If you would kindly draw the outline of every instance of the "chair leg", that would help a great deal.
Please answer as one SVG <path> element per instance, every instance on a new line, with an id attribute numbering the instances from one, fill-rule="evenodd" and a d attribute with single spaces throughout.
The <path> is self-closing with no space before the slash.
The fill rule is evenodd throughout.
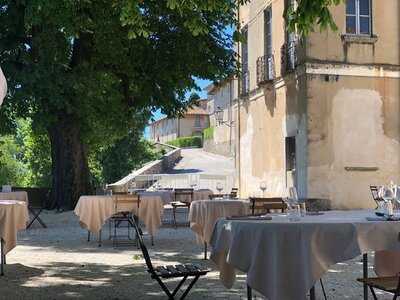
<path id="1" fill-rule="evenodd" d="M 108 223 L 109 223 L 109 240 L 113 239 L 112 238 L 112 223 L 110 219 Z"/>
<path id="2" fill-rule="evenodd" d="M 188 277 L 189 276 L 184 276 L 177 286 L 176 287 L 172 293 L 173 298 L 174 297 L 182 286 Z"/>
<path id="3" fill-rule="evenodd" d="M 192 281 L 182 295 L 180 299 L 180 300 L 184 300 L 187 295 L 190 291 L 199 278 L 201 276 L 197 275 Z"/>
<path id="4" fill-rule="evenodd" d="M 176 214 L 176 207 L 173 207 L 173 220 L 175 229 L 177 229 Z"/>
<path id="5" fill-rule="evenodd" d="M 325 300 L 327 300 L 327 296 L 326 293 L 322 279 L 320 279 L 320 282 L 322 290 L 324 297 Z"/>
<path id="6" fill-rule="evenodd" d="M 208 243 L 204 242 L 204 260 L 207 260 L 207 244 Z"/>
<path id="7" fill-rule="evenodd" d="M 1 254 L 0 252 L 1 265 L 0 276 L 4 276 L 4 267 L 5 261 L 4 248 L 3 239 L 0 238 L 0 242 Z"/>
<path id="8" fill-rule="evenodd" d="M 89 230 L 88 229 L 88 233 L 87 242 L 90 242 L 90 236 L 91 234 Z"/>
<path id="9" fill-rule="evenodd" d="M 247 299 L 250 300 L 252 299 L 252 290 L 250 286 L 248 284 L 247 287 Z"/>
<path id="10" fill-rule="evenodd" d="M 378 299 L 374 290 L 372 286 L 369 286 L 371 293 L 374 299 L 374 300 L 378 300 Z"/>
<path id="11" fill-rule="evenodd" d="M 98 243 L 99 241 L 98 247 L 101 247 L 102 245 L 102 230 L 100 230 L 99 233 L 99 238 Z"/>

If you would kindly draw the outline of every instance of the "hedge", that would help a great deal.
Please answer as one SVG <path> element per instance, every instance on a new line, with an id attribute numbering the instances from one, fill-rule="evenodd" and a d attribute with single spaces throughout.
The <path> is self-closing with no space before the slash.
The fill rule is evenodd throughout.
<path id="1" fill-rule="evenodd" d="M 211 127 L 204 129 L 203 134 L 205 140 L 212 139 L 213 139 L 214 135 L 214 127 Z"/>
<path id="2" fill-rule="evenodd" d="M 178 138 L 172 141 L 169 141 L 167 144 L 181 148 L 190 147 L 202 147 L 202 138 L 199 136 L 193 136 L 191 137 L 184 137 Z"/>

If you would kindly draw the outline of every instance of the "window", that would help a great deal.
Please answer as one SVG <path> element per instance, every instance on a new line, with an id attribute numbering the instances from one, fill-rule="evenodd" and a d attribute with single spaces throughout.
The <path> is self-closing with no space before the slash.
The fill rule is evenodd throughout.
<path id="1" fill-rule="evenodd" d="M 201 126 L 200 117 L 201 116 L 197 115 L 195 117 L 195 122 L 194 127 L 199 128 Z"/>
<path id="2" fill-rule="evenodd" d="M 242 55 L 241 60 L 243 71 L 243 72 L 247 72 L 248 70 L 248 30 L 246 25 L 242 30 L 242 33 L 244 41 L 241 44 L 241 53 Z"/>
<path id="3" fill-rule="evenodd" d="M 346 33 L 350 34 L 367 35 L 371 35 L 371 0 L 346 0 Z"/>
<path id="4" fill-rule="evenodd" d="M 272 46 L 272 9 L 273 8 L 269 7 L 264 11 L 264 54 L 267 56 L 271 56 L 273 51 Z"/>

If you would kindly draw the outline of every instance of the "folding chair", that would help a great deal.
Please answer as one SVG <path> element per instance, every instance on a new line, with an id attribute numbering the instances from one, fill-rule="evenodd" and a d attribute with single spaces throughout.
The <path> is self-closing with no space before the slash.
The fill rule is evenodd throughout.
<path id="1" fill-rule="evenodd" d="M 114 215 L 110 218 L 109 223 L 109 239 L 112 239 L 114 247 L 118 247 L 120 240 L 118 240 L 117 228 L 123 223 L 126 223 L 128 231 L 127 237 L 127 241 L 131 240 L 130 232 L 130 228 L 134 226 L 135 221 L 134 218 L 136 218 L 136 221 L 139 222 L 140 195 L 136 194 L 118 194 L 114 196 L 114 201 L 115 211 Z M 136 205 L 137 209 L 137 215 L 135 216 L 131 213 Z M 112 223 L 114 226 L 114 234 L 112 234 Z M 126 245 L 128 243 L 123 243 Z"/>
<path id="2" fill-rule="evenodd" d="M 384 201 L 380 196 L 379 198 L 379 186 L 371 185 L 370 188 L 371 194 L 373 198 L 377 205 L 377 209 L 380 205 L 380 203 Z"/>
<path id="3" fill-rule="evenodd" d="M 151 274 L 151 278 L 157 281 L 160 286 L 170 300 L 177 299 L 176 296 L 182 286 L 189 277 L 193 277 L 192 280 L 184 291 L 179 299 L 183 300 L 187 295 L 200 277 L 205 275 L 210 271 L 193 264 L 177 265 L 173 265 L 154 267 L 152 263 L 147 249 L 144 243 L 143 239 L 142 234 L 136 222 L 134 222 L 134 226 L 138 238 L 139 244 L 147 266 L 147 271 Z M 170 279 L 172 278 L 182 278 L 181 280 L 173 291 L 170 291 L 162 280 L 163 279 Z"/>
<path id="4" fill-rule="evenodd" d="M 170 203 L 172 207 L 173 211 L 173 223 L 175 228 L 177 228 L 176 213 L 178 208 L 183 207 L 181 208 L 186 208 L 189 210 L 191 203 L 193 200 L 194 189 L 190 188 L 178 188 L 174 190 L 175 196 L 175 197 L 174 201 Z"/>
<path id="5" fill-rule="evenodd" d="M 400 277 L 398 276 L 394 276 L 390 277 L 384 277 L 364 278 L 360 278 L 356 280 L 366 285 L 369 287 L 374 299 L 374 300 L 378 299 L 374 289 L 376 289 L 384 291 L 393 294 L 393 300 L 396 300 L 400 295 Z"/>
<path id="6" fill-rule="evenodd" d="M 271 198 L 249 197 L 250 202 L 251 212 L 254 216 L 256 212 L 260 212 L 260 211 L 264 212 L 269 213 L 273 210 L 279 210 L 283 213 L 285 211 L 287 207 L 282 198 L 277 197 L 273 198 Z"/>

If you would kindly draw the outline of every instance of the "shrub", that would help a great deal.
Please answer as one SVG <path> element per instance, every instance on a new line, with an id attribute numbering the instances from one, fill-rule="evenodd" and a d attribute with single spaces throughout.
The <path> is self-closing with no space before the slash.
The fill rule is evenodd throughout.
<path id="1" fill-rule="evenodd" d="M 178 138 L 172 141 L 168 142 L 169 145 L 175 146 L 180 148 L 189 147 L 202 147 L 202 138 L 199 136 L 194 136 L 190 137 L 184 137 Z"/>
<path id="2" fill-rule="evenodd" d="M 214 127 L 211 127 L 204 129 L 203 134 L 205 140 L 212 139 L 213 139 L 214 135 Z"/>

